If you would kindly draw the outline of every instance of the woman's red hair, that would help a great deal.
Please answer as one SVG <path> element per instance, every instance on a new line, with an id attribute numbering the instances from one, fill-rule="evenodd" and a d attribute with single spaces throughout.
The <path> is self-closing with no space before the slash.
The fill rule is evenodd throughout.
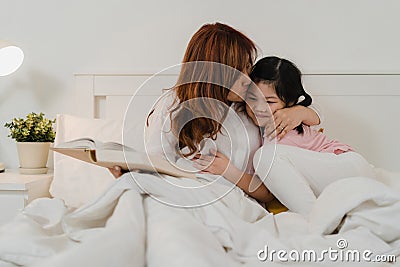
<path id="1" fill-rule="evenodd" d="M 238 71 L 247 71 L 252 65 L 256 56 L 256 48 L 254 43 L 242 33 L 227 25 L 219 23 L 205 24 L 193 35 L 187 47 L 183 60 L 183 65 L 180 72 L 177 83 L 174 88 L 177 98 L 174 104 L 179 101 L 178 105 L 170 111 L 172 131 L 179 139 L 179 150 L 186 146 L 190 152 L 183 155 L 187 156 L 191 155 L 198 151 L 200 142 L 205 138 L 216 138 L 217 133 L 221 131 L 221 123 L 224 119 L 231 103 L 227 98 L 230 89 L 240 74 Z M 215 105 L 215 101 L 220 103 L 223 105 Z M 217 100 L 207 102 L 207 99 Z M 235 71 L 232 68 L 239 70 Z"/>

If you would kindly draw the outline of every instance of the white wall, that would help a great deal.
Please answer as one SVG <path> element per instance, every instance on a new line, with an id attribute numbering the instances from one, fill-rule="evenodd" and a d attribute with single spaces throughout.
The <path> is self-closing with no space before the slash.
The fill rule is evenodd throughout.
<path id="1" fill-rule="evenodd" d="M 227 23 L 242 31 L 256 42 L 265 55 L 274 54 L 290 58 L 306 73 L 400 73 L 400 37 L 398 33 L 400 2 L 396 0 L 350 0 L 298 0 L 220 1 L 211 0 L 195 1 L 174 0 L 164 1 L 101 0 L 69 1 L 39 0 L 32 1 L 12 0 L 0 0 L 0 38 L 15 41 L 25 52 L 25 61 L 20 70 L 9 76 L 0 78 L 0 160 L 6 163 L 7 167 L 18 167 L 18 160 L 14 142 L 5 136 L 9 133 L 2 125 L 13 117 L 22 116 L 32 111 L 44 112 L 52 118 L 57 113 L 71 113 L 74 109 L 74 86 L 73 73 L 140 73 L 157 71 L 180 62 L 189 38 L 203 23 L 218 21 Z M 393 112 L 400 111 L 394 107 Z"/>

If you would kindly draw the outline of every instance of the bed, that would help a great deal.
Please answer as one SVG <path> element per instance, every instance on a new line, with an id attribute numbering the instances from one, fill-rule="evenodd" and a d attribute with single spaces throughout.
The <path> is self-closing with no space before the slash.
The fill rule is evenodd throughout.
<path id="1" fill-rule="evenodd" d="M 177 196 L 169 188 L 144 174 L 138 178 L 146 188 L 140 188 L 127 177 L 115 181 L 107 171 L 55 155 L 55 177 L 51 187 L 52 199 L 40 199 L 33 202 L 11 222 L 0 229 L 0 266 L 28 265 L 33 266 L 158 266 L 225 266 L 248 266 L 294 264 L 308 266 L 321 263 L 343 265 L 348 261 L 327 259 L 322 262 L 317 259 L 287 260 L 290 251 L 313 250 L 318 256 L 329 248 L 340 252 L 350 249 L 362 252 L 372 250 L 374 255 L 387 256 L 392 263 L 400 255 L 400 184 L 398 174 L 384 169 L 398 170 L 396 144 L 392 143 L 400 126 L 386 121 L 396 120 L 395 108 L 400 102 L 400 75 L 310 75 L 304 75 L 305 86 L 315 98 L 324 116 L 323 128 L 328 135 L 354 145 L 371 163 L 382 168 L 376 169 L 381 181 L 360 177 L 344 179 L 331 185 L 322 193 L 309 219 L 287 211 L 273 216 L 255 202 L 248 198 L 239 190 L 234 190 L 220 201 L 199 209 L 178 209 L 146 196 L 146 189 L 155 193 L 163 200 L 167 201 Z M 129 102 L 135 116 L 128 117 L 132 127 L 126 131 L 135 135 L 131 144 L 140 149 L 143 144 L 143 132 L 139 130 L 144 123 L 146 115 L 165 87 L 171 87 L 176 79 L 175 73 L 164 73 L 140 87 L 152 74 L 75 74 L 77 103 L 76 115 L 58 115 L 56 143 L 86 135 L 107 141 L 122 141 L 123 133 L 114 129 L 122 129 L 124 115 Z M 286 251 L 286 261 L 278 258 L 271 259 L 271 250 Z M 211 198 L 221 189 L 217 187 L 212 191 L 196 195 L 198 199 Z M 391 263 L 371 262 L 371 265 L 382 266 Z M 352 260 L 349 265 L 359 262 Z"/>

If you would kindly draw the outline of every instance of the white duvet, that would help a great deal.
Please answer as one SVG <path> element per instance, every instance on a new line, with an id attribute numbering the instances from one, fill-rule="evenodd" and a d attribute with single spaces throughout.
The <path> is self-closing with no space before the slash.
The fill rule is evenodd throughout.
<path id="1" fill-rule="evenodd" d="M 382 255 L 400 255 L 400 179 L 398 175 L 377 169 L 381 181 L 360 177 L 347 178 L 336 182 L 327 187 L 320 196 L 308 218 L 289 212 L 271 215 L 255 202 L 244 195 L 242 191 L 235 189 L 220 200 L 199 208 L 179 208 L 161 203 L 193 204 L 211 201 L 226 189 L 224 185 L 216 184 L 203 190 L 183 190 L 149 174 L 133 174 L 143 188 L 139 187 L 129 174 L 122 176 L 95 201 L 76 210 L 68 210 L 60 199 L 39 199 L 34 201 L 11 222 L 0 229 L 0 266 L 26 265 L 31 266 L 98 266 L 233 266 L 332 265 L 394 266 L 400 263 L 364 262 Z M 366 258 L 355 262 L 329 256 L 326 251 L 336 250 L 339 256 L 350 250 L 368 254 Z M 317 256 L 317 262 L 294 260 L 296 255 L 312 250 Z M 195 186 L 199 181 L 167 177 L 168 181 Z M 277 253 L 271 255 L 271 250 L 282 251 L 279 259 Z M 159 199 L 148 196 L 147 191 Z"/>

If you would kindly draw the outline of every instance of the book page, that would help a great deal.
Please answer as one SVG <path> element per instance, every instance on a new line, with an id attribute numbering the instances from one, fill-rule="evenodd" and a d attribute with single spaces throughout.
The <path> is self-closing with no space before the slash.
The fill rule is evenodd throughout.
<path id="1" fill-rule="evenodd" d="M 106 142 L 104 143 L 96 141 L 96 146 L 97 150 L 109 150 L 126 151 L 135 151 L 135 149 L 124 145 L 119 143 L 113 142 Z"/>
<path id="2" fill-rule="evenodd" d="M 100 142 L 100 141 L 89 138 L 81 138 L 77 139 L 62 143 L 57 145 L 56 148 L 84 148 L 92 150 L 108 150 L 127 151 L 134 151 L 136 150 L 132 148 L 116 142 Z"/>
<path id="3" fill-rule="evenodd" d="M 132 169 L 130 170 L 136 169 L 153 172 L 159 172 L 177 177 L 196 178 L 196 173 L 199 170 L 186 171 L 170 163 L 162 157 L 155 155 L 148 155 L 143 152 L 136 151 L 132 148 L 115 142 L 99 142 L 89 138 L 81 138 L 60 144 L 50 150 L 52 150 L 71 157 L 93 164 L 109 168 L 117 165 L 126 170 Z"/>
<path id="4" fill-rule="evenodd" d="M 62 143 L 57 145 L 56 148 L 81 148 L 92 149 L 92 150 L 96 149 L 96 141 L 90 138 L 81 138 Z"/>

